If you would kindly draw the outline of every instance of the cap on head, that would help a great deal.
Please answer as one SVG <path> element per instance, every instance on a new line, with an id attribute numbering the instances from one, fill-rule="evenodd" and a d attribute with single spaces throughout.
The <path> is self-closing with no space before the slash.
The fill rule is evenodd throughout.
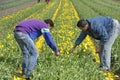
<path id="1" fill-rule="evenodd" d="M 82 28 L 87 24 L 89 23 L 85 20 L 83 19 L 82 19 L 78 21 L 77 26 L 78 27 L 82 27 Z"/>
<path id="2" fill-rule="evenodd" d="M 50 24 L 50 27 L 54 27 L 54 24 L 52 20 L 51 19 L 47 19 L 43 21 L 47 24 Z"/>

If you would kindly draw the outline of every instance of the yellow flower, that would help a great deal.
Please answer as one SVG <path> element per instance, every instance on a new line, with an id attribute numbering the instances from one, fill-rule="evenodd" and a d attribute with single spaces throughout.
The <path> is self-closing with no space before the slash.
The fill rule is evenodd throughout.
<path id="1" fill-rule="evenodd" d="M 2 49 L 4 46 L 5 45 L 0 45 L 0 49 Z"/>

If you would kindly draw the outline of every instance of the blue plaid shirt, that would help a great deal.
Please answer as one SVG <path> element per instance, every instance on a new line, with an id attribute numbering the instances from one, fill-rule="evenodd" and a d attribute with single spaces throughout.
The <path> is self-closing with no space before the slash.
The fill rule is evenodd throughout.
<path id="1" fill-rule="evenodd" d="M 88 23 L 89 21 L 90 27 L 89 29 L 85 31 L 81 31 L 80 35 L 79 36 L 76 40 L 75 44 L 78 45 L 84 40 L 87 35 L 88 35 L 94 38 L 95 39 L 100 40 L 100 45 L 104 45 L 106 41 L 110 38 L 113 28 L 113 19 L 109 17 L 105 16 L 100 16 L 96 17 L 87 19 Z"/>

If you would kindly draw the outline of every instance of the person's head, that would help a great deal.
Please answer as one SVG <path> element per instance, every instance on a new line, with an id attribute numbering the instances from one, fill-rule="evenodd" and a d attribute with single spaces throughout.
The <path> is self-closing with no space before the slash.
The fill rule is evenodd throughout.
<path id="1" fill-rule="evenodd" d="M 88 24 L 87 20 L 82 19 L 78 21 L 77 26 L 78 28 L 84 31 L 86 31 L 89 27 L 89 22 Z"/>
<path id="2" fill-rule="evenodd" d="M 48 25 L 49 30 L 50 28 L 51 30 L 54 26 L 54 24 L 52 20 L 51 19 L 47 19 L 43 21 Z"/>

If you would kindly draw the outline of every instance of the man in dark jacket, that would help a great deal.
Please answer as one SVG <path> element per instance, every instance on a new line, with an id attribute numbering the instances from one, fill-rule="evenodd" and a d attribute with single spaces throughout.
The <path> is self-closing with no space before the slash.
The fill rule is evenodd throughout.
<path id="1" fill-rule="evenodd" d="M 118 21 L 109 17 L 105 16 L 97 16 L 99 17 L 90 18 L 86 20 L 79 20 L 77 24 L 78 28 L 82 30 L 74 45 L 72 49 L 74 52 L 74 50 L 78 44 L 79 45 L 85 38 L 87 34 L 88 35 L 100 41 L 99 46 L 96 50 L 97 50 L 97 53 L 99 53 L 100 63 L 100 67 L 104 70 L 110 70 L 111 54 L 111 49 L 114 42 L 117 37 L 119 32 L 120 32 L 120 25 Z"/>
<path id="2" fill-rule="evenodd" d="M 53 28 L 54 24 L 51 19 L 44 20 L 44 21 L 36 19 L 27 19 L 29 20 L 25 20 L 19 23 L 14 30 L 14 36 L 18 44 L 21 49 L 23 57 L 22 60 L 22 75 L 26 76 L 26 80 L 29 80 L 29 76 L 31 72 L 35 66 L 38 56 L 38 52 L 34 43 L 33 40 L 38 38 L 39 36 L 43 35 L 48 46 L 54 51 L 56 56 L 60 55 L 59 54 L 58 48 L 57 48 L 55 43 L 54 42 L 50 33 L 50 29 Z"/>

